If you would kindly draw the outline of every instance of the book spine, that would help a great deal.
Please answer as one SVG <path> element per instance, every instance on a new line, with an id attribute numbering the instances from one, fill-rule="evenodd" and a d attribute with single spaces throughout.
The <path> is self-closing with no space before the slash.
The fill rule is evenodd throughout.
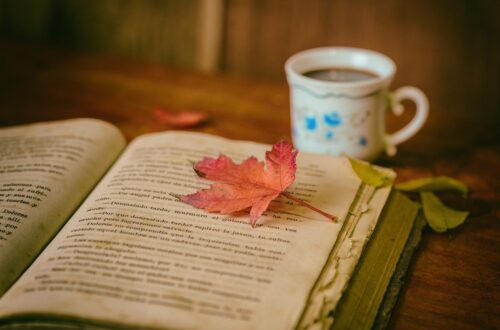
<path id="1" fill-rule="evenodd" d="M 402 253 L 383 299 L 372 328 L 374 330 L 380 330 L 385 329 L 388 327 L 395 304 L 396 305 L 399 295 L 404 284 L 411 261 L 419 245 L 423 230 L 426 225 L 426 220 L 420 212 Z"/>

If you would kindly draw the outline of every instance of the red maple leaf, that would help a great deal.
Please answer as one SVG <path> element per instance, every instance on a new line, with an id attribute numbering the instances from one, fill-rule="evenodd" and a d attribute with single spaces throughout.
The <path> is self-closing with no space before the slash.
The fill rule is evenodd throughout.
<path id="1" fill-rule="evenodd" d="M 184 202 L 207 211 L 228 214 L 250 208 L 250 223 L 254 227 L 258 219 L 268 207 L 271 201 L 281 194 L 326 216 L 330 219 L 334 217 L 321 211 L 284 191 L 294 182 L 297 167 L 296 162 L 297 153 L 287 141 L 283 140 L 272 146 L 272 151 L 266 151 L 266 163 L 258 161 L 254 156 L 250 157 L 240 164 L 235 164 L 232 159 L 222 154 L 217 159 L 206 157 L 194 165 L 194 169 L 199 176 L 216 182 L 209 187 L 192 194 L 178 197 Z"/>

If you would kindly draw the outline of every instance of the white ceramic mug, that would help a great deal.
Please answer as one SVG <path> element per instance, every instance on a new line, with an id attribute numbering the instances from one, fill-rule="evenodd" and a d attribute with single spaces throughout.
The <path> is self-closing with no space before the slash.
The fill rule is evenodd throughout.
<path id="1" fill-rule="evenodd" d="M 287 60 L 285 68 L 290 89 L 291 107 L 291 119 L 293 143 L 298 150 L 309 152 L 338 155 L 344 153 L 356 158 L 373 161 L 384 149 L 390 156 L 396 154 L 396 146 L 410 138 L 422 127 L 428 116 L 428 101 L 424 93 L 415 87 L 402 87 L 390 94 L 388 88 L 396 70 L 394 62 L 385 55 L 365 49 L 340 47 L 326 47 L 311 49 L 297 53 Z M 326 68 L 339 68 L 359 70 L 373 73 L 374 77 L 361 81 L 328 81 L 307 77 L 303 73 Z M 400 102 L 404 99 L 409 99 L 416 103 L 416 115 L 407 125 L 395 133 L 387 134 L 385 128 L 385 114 L 388 107 L 397 115 L 402 114 L 404 109 Z"/>

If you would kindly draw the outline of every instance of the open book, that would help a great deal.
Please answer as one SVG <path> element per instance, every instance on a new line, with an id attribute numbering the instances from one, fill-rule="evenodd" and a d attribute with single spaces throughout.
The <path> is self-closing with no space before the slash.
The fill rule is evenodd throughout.
<path id="1" fill-rule="evenodd" d="M 234 141 L 199 133 L 171 132 L 149 134 L 138 137 L 126 147 L 125 139 L 116 127 L 95 119 L 77 119 L 0 129 L 0 301 L 0 327 L 47 326 L 71 328 L 78 326 L 186 329 L 259 329 L 327 328 L 343 317 L 334 312 L 342 307 L 344 317 L 367 316 L 359 307 L 365 301 L 374 311 L 367 322 L 371 326 L 397 262 L 413 226 L 417 208 L 410 202 L 391 195 L 391 200 L 398 199 L 381 214 L 390 194 L 390 186 L 376 189 L 363 183 L 353 171 L 347 159 L 299 153 L 297 179 L 289 191 L 315 206 L 339 217 L 337 222 L 328 221 L 308 209 L 279 198 L 260 219 L 256 228 L 251 227 L 246 214 L 224 215 L 208 213 L 178 201 L 174 195 L 191 193 L 210 184 L 194 174 L 192 163 L 204 157 L 224 153 L 240 161 L 252 154 L 262 158 L 269 146 L 250 142 Z M 343 307 L 341 297 L 356 280 L 350 278 L 363 271 L 355 266 L 369 250 L 366 244 L 375 229 L 382 232 L 378 243 L 386 247 L 372 249 L 374 257 L 362 261 L 373 266 L 363 266 L 373 284 L 369 289 L 363 281 L 360 291 L 349 294 Z M 382 221 L 393 221 L 385 226 L 387 233 L 379 229 Z"/>

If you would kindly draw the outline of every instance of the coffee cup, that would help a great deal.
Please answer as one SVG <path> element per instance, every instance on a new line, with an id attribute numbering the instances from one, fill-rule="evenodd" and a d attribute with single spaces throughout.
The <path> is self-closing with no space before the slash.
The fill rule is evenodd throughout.
<path id="1" fill-rule="evenodd" d="M 402 87 L 390 93 L 389 86 L 395 74 L 396 66 L 390 58 L 380 53 L 365 49 L 341 47 L 325 47 L 302 51 L 290 57 L 284 64 L 290 91 L 292 139 L 295 146 L 300 151 L 335 155 L 346 154 L 352 157 L 372 161 L 383 151 L 392 156 L 396 153 L 396 146 L 410 138 L 417 133 L 426 121 L 428 114 L 428 100 L 422 91 L 414 87 Z M 388 134 L 385 128 L 385 116 L 388 108 L 396 115 L 401 115 L 404 110 L 401 102 L 404 98 L 416 103 L 416 114 L 408 124 L 396 132 Z"/>

